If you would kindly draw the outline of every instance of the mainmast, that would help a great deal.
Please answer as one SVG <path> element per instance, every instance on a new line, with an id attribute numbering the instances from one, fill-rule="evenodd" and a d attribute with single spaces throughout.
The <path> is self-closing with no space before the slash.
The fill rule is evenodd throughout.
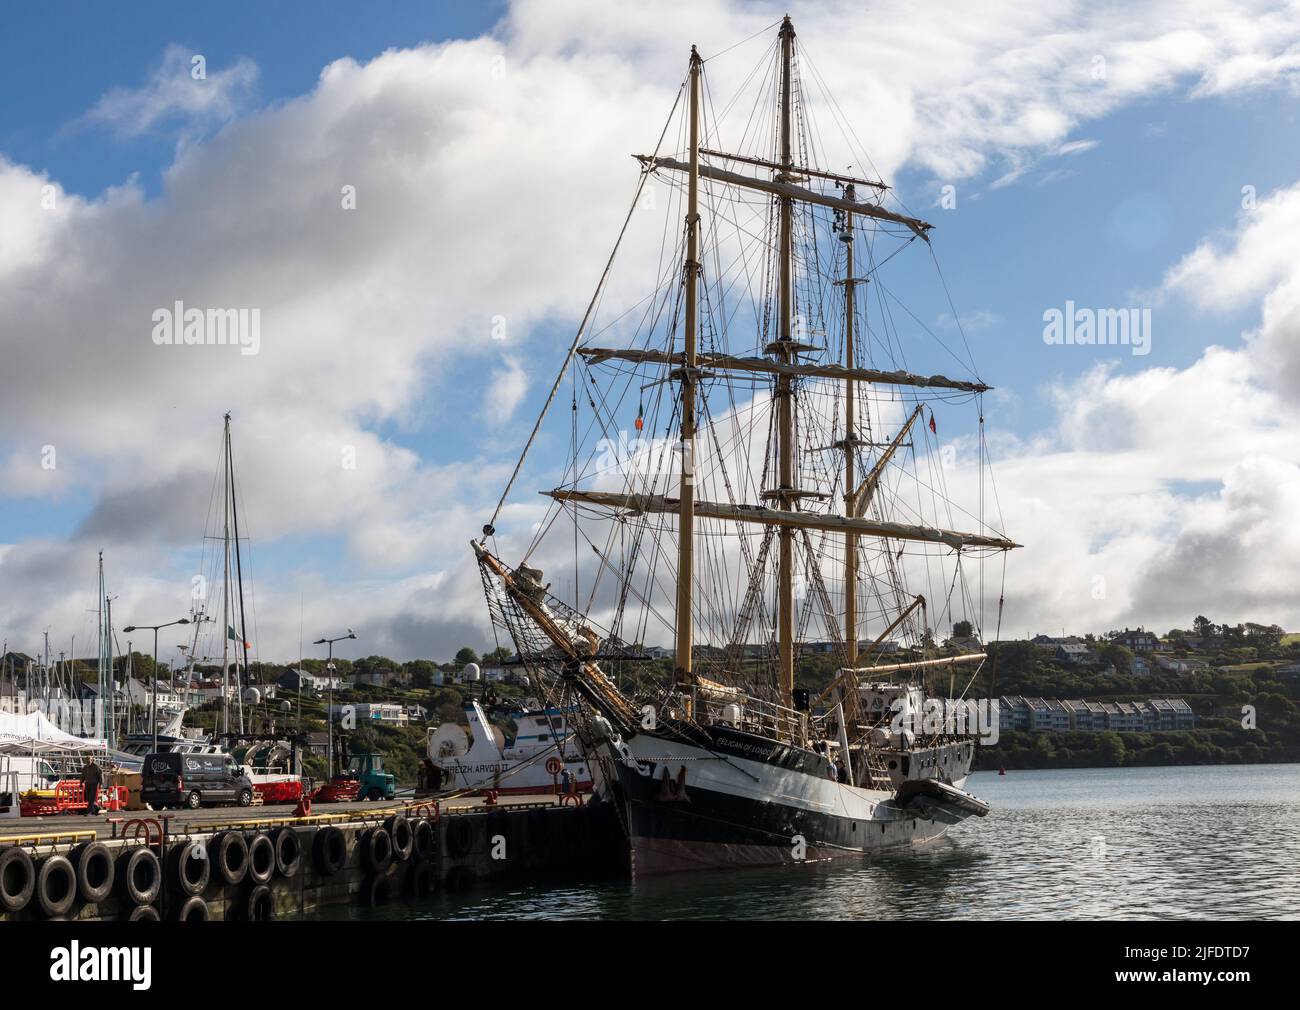
<path id="1" fill-rule="evenodd" d="M 845 423 L 844 446 L 845 464 L 844 485 L 845 515 L 854 515 L 855 456 L 857 443 L 856 428 L 855 383 L 851 373 L 855 366 L 854 325 L 855 299 L 853 214 L 847 212 L 844 216 L 844 226 L 840 236 L 846 250 L 845 297 L 845 366 L 848 373 L 845 389 Z M 855 666 L 857 661 L 857 584 L 858 566 L 856 533 L 848 532 L 845 539 L 845 649 L 847 666 Z M 853 200 L 855 196 L 854 186 L 850 183 L 845 190 L 846 199 Z"/>
<path id="2" fill-rule="evenodd" d="M 794 672 L 794 610 L 793 591 L 794 529 L 783 525 L 779 530 L 779 546 L 777 599 L 778 683 L 783 704 L 793 706 Z M 796 352 L 794 341 L 793 254 L 793 197 L 781 196 L 779 206 L 779 338 L 772 350 L 783 364 L 794 364 Z M 789 510 L 795 505 L 793 383 L 789 374 L 781 374 L 777 381 L 779 481 L 776 496 L 782 509 Z M 790 18 L 786 15 L 781 27 L 782 67 L 780 122 L 780 181 L 789 183 L 793 174 L 791 106 L 792 86 L 791 78 L 794 31 Z"/>
<path id="3" fill-rule="evenodd" d="M 702 61 L 696 49 L 692 47 L 690 62 L 690 158 L 686 226 L 684 351 L 681 375 L 681 454 L 679 492 L 679 547 L 676 610 L 675 675 L 677 684 L 689 698 L 694 683 L 693 666 L 693 595 L 695 462 L 697 354 L 697 292 L 700 267 L 698 250 L 699 234 L 698 192 L 699 172 L 699 85 Z"/>

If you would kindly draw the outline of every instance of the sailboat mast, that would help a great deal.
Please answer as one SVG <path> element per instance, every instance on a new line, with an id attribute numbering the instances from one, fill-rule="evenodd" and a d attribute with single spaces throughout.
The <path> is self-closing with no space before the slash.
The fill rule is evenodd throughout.
<path id="1" fill-rule="evenodd" d="M 227 473 L 231 515 L 233 522 L 233 537 L 235 572 L 237 581 L 237 598 L 239 618 L 239 639 L 237 643 L 236 662 L 236 670 L 238 674 L 240 655 L 243 659 L 243 677 L 237 676 L 238 699 L 238 724 L 240 733 L 244 733 L 243 690 L 249 683 L 246 619 L 243 590 L 237 500 L 233 469 L 233 455 L 230 437 L 227 435 L 226 443 L 227 459 Z"/>
<path id="2" fill-rule="evenodd" d="M 227 485 L 223 492 L 223 585 L 222 672 L 222 723 L 223 733 L 229 733 L 229 686 L 228 679 L 230 608 L 230 539 L 228 474 L 228 468 L 226 474 Z M 228 411 L 224 418 L 223 444 L 228 458 L 230 434 L 230 415 Z"/>
<path id="3" fill-rule="evenodd" d="M 688 696 L 693 683 L 693 600 L 695 467 L 698 287 L 700 268 L 698 247 L 699 239 L 698 189 L 699 175 L 699 85 L 702 61 L 696 49 L 692 47 L 690 62 L 690 163 L 686 220 L 687 248 L 684 266 L 685 284 L 684 356 L 681 377 L 681 460 L 679 486 L 679 547 L 676 610 L 675 677 L 677 684 Z"/>
<path id="4" fill-rule="evenodd" d="M 106 693 L 105 643 L 104 611 L 106 599 L 103 566 L 103 555 L 101 550 L 98 556 L 98 650 L 97 666 L 98 700 L 95 735 L 98 738 L 104 738 L 103 716 L 105 704 L 109 697 Z M 109 739 L 110 747 L 113 742 Z"/>
<path id="5" fill-rule="evenodd" d="M 777 623 L 779 686 L 783 703 L 792 707 L 794 683 L 794 610 L 793 589 L 794 529 L 784 525 L 779 532 Z M 793 364 L 795 359 L 793 277 L 793 198 L 783 195 L 779 205 L 779 337 L 776 353 L 784 364 Z M 783 373 L 777 382 L 779 479 L 778 496 L 782 509 L 791 509 L 797 500 L 794 484 L 794 424 L 792 379 Z M 790 18 L 786 16 L 781 27 L 782 71 L 780 121 L 780 159 L 783 182 L 792 175 L 791 106 L 791 76 L 794 30 Z"/>

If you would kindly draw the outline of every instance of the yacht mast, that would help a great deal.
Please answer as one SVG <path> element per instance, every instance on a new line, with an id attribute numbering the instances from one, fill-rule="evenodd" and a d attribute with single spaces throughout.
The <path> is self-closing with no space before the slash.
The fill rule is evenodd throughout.
<path id="1" fill-rule="evenodd" d="M 228 680 L 230 609 L 230 535 L 229 494 L 228 482 L 223 494 L 223 585 L 222 672 L 222 733 L 229 733 L 229 687 Z M 226 412 L 224 419 L 223 443 L 228 460 L 230 433 L 230 413 Z"/>
<path id="2" fill-rule="evenodd" d="M 690 162 L 686 219 L 687 247 L 685 262 L 684 353 L 681 374 L 681 455 L 679 489 L 679 546 L 676 609 L 675 680 L 689 700 L 694 683 L 693 666 L 693 602 L 694 522 L 697 352 L 698 280 L 701 269 L 698 250 L 699 236 L 698 191 L 699 171 L 699 84 L 702 60 L 693 45 L 690 60 Z"/>
<path id="3" fill-rule="evenodd" d="M 794 529 L 783 525 L 779 530 L 779 549 L 777 599 L 778 680 L 782 704 L 793 706 L 794 672 L 794 610 L 793 591 Z M 779 207 L 779 338 L 773 350 L 783 364 L 792 365 L 795 359 L 793 277 L 793 197 L 781 196 Z M 797 499 L 794 483 L 794 425 L 792 380 L 789 374 L 780 374 L 777 381 L 779 480 L 776 496 L 782 509 L 791 510 Z M 777 178 L 784 183 L 790 181 L 793 165 L 791 135 L 791 75 L 794 29 L 788 14 L 781 26 L 782 68 L 780 119 L 780 163 L 783 171 Z"/>

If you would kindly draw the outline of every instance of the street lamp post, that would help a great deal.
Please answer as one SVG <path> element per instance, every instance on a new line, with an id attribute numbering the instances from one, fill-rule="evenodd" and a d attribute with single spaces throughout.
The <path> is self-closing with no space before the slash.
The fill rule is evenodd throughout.
<path id="1" fill-rule="evenodd" d="M 357 637 L 353 630 L 349 628 L 347 634 L 333 638 L 324 638 L 317 640 L 312 644 L 328 644 L 328 657 L 326 669 L 327 677 L 327 779 L 333 779 L 333 767 L 332 763 L 333 751 L 333 722 L 332 699 L 333 677 L 332 647 L 335 642 L 348 639 L 356 639 Z"/>
<path id="2" fill-rule="evenodd" d="M 158 742 L 157 703 L 157 696 L 159 688 L 158 661 L 158 634 L 160 629 L 176 625 L 187 625 L 191 622 L 185 617 L 175 621 L 153 626 L 144 625 L 140 626 L 131 625 L 123 629 L 125 634 L 138 630 L 152 630 L 154 635 L 154 648 L 153 652 L 154 664 L 151 709 L 152 738 L 152 751 L 157 754 Z"/>

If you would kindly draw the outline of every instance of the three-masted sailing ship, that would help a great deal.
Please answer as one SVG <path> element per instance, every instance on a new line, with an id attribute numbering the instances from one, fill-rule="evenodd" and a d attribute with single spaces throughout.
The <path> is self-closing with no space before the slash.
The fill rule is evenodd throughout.
<path id="1" fill-rule="evenodd" d="M 703 59 L 695 49 L 657 150 L 641 156 L 637 192 L 615 249 L 528 444 L 533 445 L 568 376 L 573 389 L 564 431 L 573 453 L 519 562 L 520 532 L 497 530 L 510 485 L 474 546 L 494 627 L 507 634 L 535 682 L 551 685 L 557 705 L 576 706 L 575 728 L 603 799 L 616 804 L 628 838 L 633 874 L 836 858 L 924 842 L 989 807 L 963 788 L 978 742 L 969 727 L 907 719 L 945 679 L 945 698 L 962 697 L 983 664 L 984 563 L 1017 546 L 985 519 L 984 385 L 969 362 L 969 379 L 909 371 L 904 356 L 913 333 L 939 337 L 905 307 L 885 268 L 908 249 L 930 249 L 930 224 L 887 204 L 890 188 L 860 173 L 827 170 L 807 82 L 825 90 L 788 17 L 738 95 L 716 115 Z M 610 315 L 611 272 L 630 226 L 643 224 L 651 190 L 668 196 L 658 274 L 652 293 Z M 973 407 L 979 423 L 960 439 L 977 462 L 961 470 L 945 465 L 937 441 L 936 408 Z M 968 513 L 947 496 L 951 481 L 977 485 L 978 514 Z M 545 583 L 542 564 L 571 572 L 572 596 Z M 748 90 L 757 93 L 743 126 L 729 126 Z M 948 622 L 973 629 L 940 644 L 936 632 Z M 636 436 L 621 430 L 634 406 Z M 673 649 L 646 644 L 657 632 Z M 724 154 L 723 129 L 737 142 Z"/>

